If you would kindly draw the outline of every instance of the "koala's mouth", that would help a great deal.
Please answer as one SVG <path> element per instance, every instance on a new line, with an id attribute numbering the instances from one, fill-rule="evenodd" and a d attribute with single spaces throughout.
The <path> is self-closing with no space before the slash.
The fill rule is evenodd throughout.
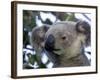
<path id="1" fill-rule="evenodd" d="M 45 49 L 50 52 L 56 52 L 57 50 L 57 52 L 61 50 L 62 49 L 57 49 L 53 47 L 47 46 L 46 45 Z"/>
<path id="2" fill-rule="evenodd" d="M 53 51 L 60 51 L 62 49 L 53 49 Z"/>
<path id="3" fill-rule="evenodd" d="M 57 55 L 59 55 L 59 52 L 63 51 L 60 49 L 55 49 L 57 48 L 54 49 L 51 51 Z"/>
<path id="4" fill-rule="evenodd" d="M 64 50 L 62 49 L 56 49 L 52 52 L 58 55 L 60 55 L 64 53 Z"/>

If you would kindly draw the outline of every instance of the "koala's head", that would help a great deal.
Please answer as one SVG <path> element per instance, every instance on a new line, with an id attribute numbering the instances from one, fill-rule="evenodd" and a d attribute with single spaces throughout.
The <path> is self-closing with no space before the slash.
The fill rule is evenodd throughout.
<path id="1" fill-rule="evenodd" d="M 52 52 L 58 55 L 62 55 L 66 54 L 66 58 L 67 57 L 69 58 L 81 53 L 81 51 L 83 47 L 83 46 L 87 45 L 90 41 L 90 26 L 87 22 L 83 21 L 75 22 L 68 21 L 64 22 L 60 22 L 56 23 L 53 25 L 52 26 L 46 33 L 45 38 L 45 49 L 50 52 Z"/>

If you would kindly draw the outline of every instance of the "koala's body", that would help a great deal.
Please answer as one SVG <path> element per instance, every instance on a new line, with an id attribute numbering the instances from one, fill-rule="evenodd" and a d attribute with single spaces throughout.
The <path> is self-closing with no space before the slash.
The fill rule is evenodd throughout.
<path id="1" fill-rule="evenodd" d="M 59 56 L 54 58 L 58 60 L 58 65 L 54 66 L 55 67 L 67 67 L 82 66 L 89 66 L 90 64 L 89 60 L 87 58 L 84 53 L 84 46 L 85 46 L 90 43 L 90 26 L 87 22 L 83 21 L 76 22 L 68 21 L 63 22 L 65 21 L 61 22 L 60 22 L 53 24 L 51 28 L 46 32 L 45 39 L 45 48 L 48 52 L 58 55 L 56 56 Z"/>

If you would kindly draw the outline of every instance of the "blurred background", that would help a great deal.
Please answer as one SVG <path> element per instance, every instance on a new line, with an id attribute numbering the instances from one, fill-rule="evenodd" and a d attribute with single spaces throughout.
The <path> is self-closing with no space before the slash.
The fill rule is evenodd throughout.
<path id="1" fill-rule="evenodd" d="M 81 20 L 85 20 L 86 21 L 91 25 L 91 14 L 83 13 L 78 13 L 62 12 L 55 12 L 39 11 L 23 10 L 23 55 L 22 53 L 23 57 L 23 69 L 31 69 L 46 68 L 52 68 L 53 64 L 51 61 L 50 62 L 46 54 L 44 52 L 41 59 L 41 64 L 39 64 L 39 62 L 37 58 L 37 54 L 35 50 L 34 49 L 30 44 L 30 40 L 29 39 L 32 29 L 37 26 L 39 27 L 43 25 L 43 24 L 47 24 L 51 25 L 56 22 L 65 21 L 75 21 L 75 22 L 81 19 Z M 91 47 L 89 46 L 85 48 L 85 53 L 89 60 L 91 61 Z"/>

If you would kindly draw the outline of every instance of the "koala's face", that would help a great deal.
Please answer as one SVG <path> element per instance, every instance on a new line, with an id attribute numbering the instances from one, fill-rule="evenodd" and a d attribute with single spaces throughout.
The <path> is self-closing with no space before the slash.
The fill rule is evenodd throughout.
<path id="1" fill-rule="evenodd" d="M 56 54 L 61 55 L 65 55 L 66 53 L 66 57 L 72 57 L 80 53 L 83 47 L 87 42 L 87 41 L 90 36 L 90 27 L 88 23 L 83 21 L 79 21 L 81 22 L 60 22 L 53 25 L 52 26 L 47 32 L 46 35 L 45 45 L 45 49 L 48 51 L 53 52 Z"/>

